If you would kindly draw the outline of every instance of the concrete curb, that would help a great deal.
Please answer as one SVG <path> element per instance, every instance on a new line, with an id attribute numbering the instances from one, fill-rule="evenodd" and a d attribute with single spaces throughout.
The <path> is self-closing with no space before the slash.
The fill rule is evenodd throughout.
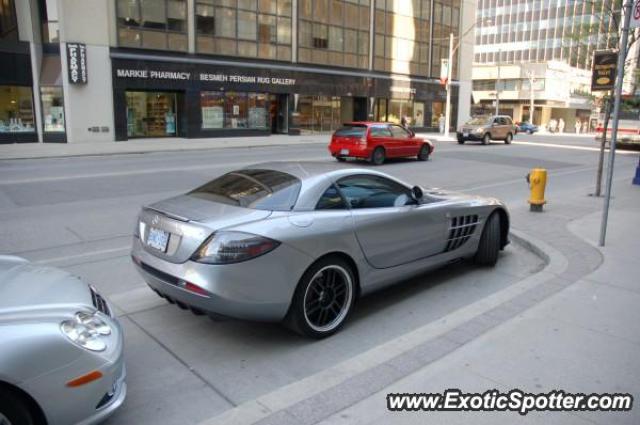
<path id="1" fill-rule="evenodd" d="M 242 404 L 219 415 L 204 421 L 199 425 L 220 425 L 224 424 L 245 425 L 257 423 L 264 424 L 312 424 L 380 390 L 388 385 L 433 362 L 561 289 L 564 287 L 553 282 L 567 267 L 568 261 L 559 251 L 543 242 L 517 231 L 512 231 L 512 240 L 542 258 L 546 263 L 542 270 L 498 292 L 455 311 L 437 321 L 430 323 L 325 370 Z M 530 291 L 541 288 L 541 296 L 530 298 L 533 302 L 528 305 L 519 300 L 522 296 L 529 297 Z"/>

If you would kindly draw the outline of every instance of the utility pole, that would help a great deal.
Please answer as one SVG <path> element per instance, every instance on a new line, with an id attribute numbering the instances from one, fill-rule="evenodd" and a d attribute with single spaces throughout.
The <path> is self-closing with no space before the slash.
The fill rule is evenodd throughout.
<path id="1" fill-rule="evenodd" d="M 498 65 L 496 87 L 496 104 L 495 115 L 499 115 L 500 92 L 501 79 L 500 74 L 500 72 L 501 50 L 498 50 Z"/>
<path id="2" fill-rule="evenodd" d="M 527 76 L 529 80 L 530 86 L 530 107 L 529 122 L 532 126 L 534 123 L 534 114 L 535 108 L 534 104 L 535 98 L 534 86 L 535 80 L 535 73 L 532 71 L 528 71 Z"/>
<path id="3" fill-rule="evenodd" d="M 453 42 L 454 37 L 453 33 L 450 33 L 449 42 L 449 47 L 448 62 L 447 71 L 446 94 L 445 123 L 444 136 L 447 137 L 449 136 L 450 122 L 451 96 L 451 82 L 452 78 L 453 58 L 453 53 L 454 49 Z"/>
<path id="4" fill-rule="evenodd" d="M 626 56 L 632 5 L 633 0 L 627 0 L 623 6 L 624 12 L 624 23 L 622 29 L 622 36 L 618 53 L 617 70 L 617 76 L 615 85 L 614 104 L 612 132 L 607 173 L 606 189 L 600 233 L 599 245 L 604 247 L 605 243 L 609 208 L 611 195 L 613 175 L 619 118 L 620 104 L 624 74 L 625 60 Z"/>

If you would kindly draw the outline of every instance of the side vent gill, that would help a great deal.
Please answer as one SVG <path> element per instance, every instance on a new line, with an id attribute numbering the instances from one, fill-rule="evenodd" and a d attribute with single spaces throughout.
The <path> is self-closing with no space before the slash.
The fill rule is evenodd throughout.
<path id="1" fill-rule="evenodd" d="M 452 218 L 446 247 L 445 252 L 453 251 L 461 246 L 468 241 L 470 237 L 474 234 L 478 221 L 478 215 L 468 215 L 466 216 L 461 216 Z"/>

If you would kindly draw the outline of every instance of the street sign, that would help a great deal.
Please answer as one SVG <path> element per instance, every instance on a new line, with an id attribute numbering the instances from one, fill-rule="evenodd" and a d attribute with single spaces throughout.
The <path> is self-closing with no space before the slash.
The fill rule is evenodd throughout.
<path id="1" fill-rule="evenodd" d="M 448 80 L 448 74 L 449 60 L 444 58 L 440 60 L 442 61 L 441 62 L 440 82 L 442 85 L 446 85 Z"/>
<path id="2" fill-rule="evenodd" d="M 614 87 L 616 76 L 616 65 L 618 58 L 617 52 L 613 51 L 595 51 L 593 59 L 591 91 L 605 91 L 612 90 Z"/>
<path id="3" fill-rule="evenodd" d="M 635 0 L 632 6 L 631 12 L 630 27 L 631 28 L 640 28 L 640 0 Z"/>

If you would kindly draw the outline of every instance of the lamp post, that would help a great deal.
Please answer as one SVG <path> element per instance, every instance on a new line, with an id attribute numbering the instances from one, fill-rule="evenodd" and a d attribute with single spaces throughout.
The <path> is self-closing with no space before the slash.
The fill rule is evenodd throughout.
<path id="1" fill-rule="evenodd" d="M 449 41 L 449 46 L 448 63 L 446 87 L 447 94 L 446 98 L 445 117 L 445 125 L 444 136 L 447 137 L 449 136 L 450 123 L 451 119 L 450 115 L 451 105 L 450 107 L 451 99 L 451 85 L 453 65 L 453 58 L 455 53 L 460 46 L 462 39 L 482 20 L 478 18 L 460 37 L 454 47 L 454 34 L 450 32 Z"/>
<path id="2" fill-rule="evenodd" d="M 501 79 L 500 72 L 500 70 L 501 50 L 499 48 L 498 53 L 498 59 L 497 63 L 498 67 L 497 73 L 496 90 L 496 104 L 495 115 L 499 115 L 500 92 Z"/>

